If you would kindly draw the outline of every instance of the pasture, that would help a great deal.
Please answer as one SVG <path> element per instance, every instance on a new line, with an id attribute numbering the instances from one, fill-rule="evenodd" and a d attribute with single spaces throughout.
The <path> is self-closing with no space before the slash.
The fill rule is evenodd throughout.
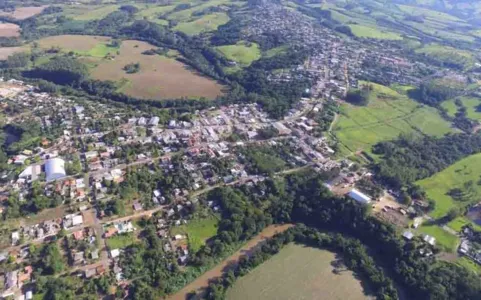
<path id="1" fill-rule="evenodd" d="M 471 97 L 460 97 L 459 99 L 464 107 L 466 107 L 466 113 L 468 118 L 475 120 L 481 121 L 481 110 L 479 109 L 481 106 L 481 98 Z M 454 117 L 458 109 L 455 103 L 454 99 L 448 101 L 444 101 L 441 106 L 446 109 L 449 116 Z"/>
<path id="2" fill-rule="evenodd" d="M 171 235 L 180 234 L 187 235 L 190 250 L 195 253 L 205 244 L 207 240 L 217 234 L 217 230 L 219 219 L 214 216 L 209 216 L 211 217 L 200 219 L 196 219 L 192 220 L 185 225 L 173 227 L 171 231 Z"/>
<path id="3" fill-rule="evenodd" d="M 16 37 L 20 36 L 20 28 L 18 25 L 10 23 L 1 23 L 0 21 L 0 37 Z"/>
<path id="4" fill-rule="evenodd" d="M 332 300 L 337 299 L 349 300 L 372 299 L 365 295 L 361 284 L 351 271 L 346 270 L 336 274 L 332 273 L 334 268 L 331 263 L 336 260 L 336 255 L 328 251 L 291 244 L 286 246 L 276 255 L 236 281 L 232 288 L 227 291 L 226 299 L 230 300 L 259 299 L 328 299 Z"/>
<path id="5" fill-rule="evenodd" d="M 363 38 L 381 39 L 384 40 L 402 40 L 402 38 L 399 34 L 392 32 L 382 30 L 374 27 L 370 27 L 362 25 L 352 24 L 353 25 L 349 25 L 353 34 L 358 37 Z"/>
<path id="6" fill-rule="evenodd" d="M 0 12 L 0 16 L 5 17 L 9 17 L 18 20 L 23 20 L 34 16 L 41 13 L 47 6 L 32 6 L 28 7 L 18 7 L 12 12 Z"/>
<path id="7" fill-rule="evenodd" d="M 229 45 L 216 47 L 216 50 L 223 54 L 226 58 L 230 60 L 240 64 L 246 66 L 250 65 L 253 61 L 258 60 L 261 56 L 261 52 L 259 48 L 258 44 L 254 43 L 239 42 L 234 45 Z"/>
<path id="8" fill-rule="evenodd" d="M 371 152 L 371 147 L 379 142 L 396 139 L 402 133 L 410 133 L 417 134 L 421 133 L 434 136 L 440 136 L 453 131 L 449 122 L 445 121 L 439 114 L 436 109 L 420 104 L 388 87 L 376 84 L 372 84 L 373 90 L 368 106 L 354 106 L 346 103 L 341 106 L 341 112 L 339 120 L 334 127 L 334 133 L 340 143 L 352 152 L 362 151 Z"/>
<path id="9" fill-rule="evenodd" d="M 41 39 L 38 42 L 39 46 L 44 49 L 55 48 L 60 48 L 62 51 L 67 52 L 72 51 L 80 55 L 92 56 L 99 57 L 103 57 L 110 51 L 107 51 L 108 45 L 112 40 L 110 37 L 94 36 L 72 35 L 61 35 L 59 36 L 53 36 Z M 116 50 L 113 46 L 111 50 Z"/>
<path id="10" fill-rule="evenodd" d="M 433 199 L 436 203 L 435 209 L 429 214 L 434 218 L 440 218 L 446 215 L 451 208 L 456 207 L 464 207 L 474 203 L 478 202 L 481 194 L 481 154 L 475 154 L 461 160 L 450 166 L 442 171 L 437 173 L 430 177 L 416 183 L 425 189 L 428 198 Z M 461 191 L 453 193 L 457 189 Z"/>
<path id="11" fill-rule="evenodd" d="M 83 21 L 99 20 L 105 17 L 109 14 L 117 10 L 121 6 L 119 5 L 101 5 L 99 6 L 82 6 L 81 9 L 88 8 L 88 10 L 74 16 L 72 16 L 74 20 Z"/>
<path id="12" fill-rule="evenodd" d="M 212 99 L 221 94 L 223 86 L 219 84 L 215 81 L 200 75 L 190 69 L 182 63 L 172 58 L 156 55 L 145 55 L 141 53 L 156 47 L 147 43 L 133 40 L 122 41 L 119 53 L 114 59 L 110 60 L 106 59 L 100 60 L 92 70 L 91 74 L 95 79 L 116 81 L 121 84 L 120 91 L 130 96 L 142 99 L 169 99 L 185 97 L 190 98 L 198 98 L 203 97 Z M 140 63 L 140 72 L 132 74 L 126 74 L 122 68 L 127 65 L 133 63 Z"/>
<path id="13" fill-rule="evenodd" d="M 218 27 L 227 23 L 229 19 L 228 15 L 224 13 L 214 13 L 212 14 L 208 14 L 201 17 L 195 20 L 187 22 L 182 22 L 175 26 L 174 30 L 180 31 L 188 35 L 196 35 L 205 32 L 209 32 L 217 30 Z"/>
<path id="14" fill-rule="evenodd" d="M 451 47 L 434 44 L 426 45 L 426 46 L 415 51 L 417 53 L 424 54 L 434 59 L 439 60 L 445 62 L 449 64 L 453 64 L 462 66 L 466 68 L 472 67 L 477 61 L 471 52 L 457 49 Z"/>

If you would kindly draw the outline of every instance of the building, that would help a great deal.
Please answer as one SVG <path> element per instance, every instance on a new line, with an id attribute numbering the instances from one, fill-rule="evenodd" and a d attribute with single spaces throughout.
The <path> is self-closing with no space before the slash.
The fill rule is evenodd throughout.
<path id="1" fill-rule="evenodd" d="M 273 125 L 274 128 L 278 131 L 279 135 L 287 135 L 291 134 L 292 131 L 281 123 L 282 122 L 275 122 Z"/>
<path id="2" fill-rule="evenodd" d="M 411 240 L 414 236 L 414 234 L 410 231 L 406 231 L 403 233 L 403 237 L 408 240 Z"/>
<path id="3" fill-rule="evenodd" d="M 62 178 L 66 176 L 65 166 L 65 162 L 63 159 L 57 158 L 52 158 L 54 159 L 50 159 L 45 163 L 46 181 L 53 181 Z"/>
<path id="4" fill-rule="evenodd" d="M 348 194 L 349 197 L 362 204 L 368 204 L 371 202 L 371 198 L 361 192 L 356 189 L 352 189 Z"/>

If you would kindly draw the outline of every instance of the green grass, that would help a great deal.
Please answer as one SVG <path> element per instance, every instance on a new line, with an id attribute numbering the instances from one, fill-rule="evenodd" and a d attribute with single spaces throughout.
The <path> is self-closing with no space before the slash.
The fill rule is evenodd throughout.
<path id="1" fill-rule="evenodd" d="M 217 230 L 219 219 L 215 216 L 211 216 L 207 218 L 197 219 L 192 220 L 187 224 L 172 228 L 171 233 L 173 235 L 178 234 L 187 235 L 188 239 L 189 245 L 190 250 L 195 253 L 205 244 L 207 240 L 217 234 Z"/>
<path id="2" fill-rule="evenodd" d="M 360 300 L 371 299 L 364 294 L 362 286 L 357 278 L 348 270 L 343 271 L 339 274 L 334 274 L 331 263 L 336 260 L 336 255 L 332 252 L 300 245 L 291 244 L 285 246 L 280 252 L 245 275 L 237 280 L 232 287 L 227 290 L 226 299 L 232 300 L 257 299 L 265 299 L 269 300 L 280 299 L 341 299 Z"/>
<path id="3" fill-rule="evenodd" d="M 430 19 L 443 22 L 457 22 L 464 23 L 464 21 L 454 16 L 441 12 L 424 8 L 405 5 L 396 5 L 398 6 L 400 10 L 409 15 L 416 16 L 423 16 L 429 19 Z"/>
<path id="4" fill-rule="evenodd" d="M 178 25 L 174 27 L 175 30 L 180 31 L 188 35 L 195 35 L 199 34 L 203 32 L 208 32 L 217 30 L 218 27 L 227 23 L 230 19 L 227 14 L 223 13 L 215 13 L 211 14 L 205 15 L 200 18 L 193 21 L 179 23 Z"/>
<path id="5" fill-rule="evenodd" d="M 457 49 L 451 47 L 434 44 L 429 44 L 417 50 L 414 52 L 424 54 L 434 59 L 445 62 L 451 64 L 461 65 L 465 68 L 473 67 L 473 65 L 477 62 L 471 52 L 466 51 Z"/>
<path id="6" fill-rule="evenodd" d="M 74 20 L 85 21 L 96 20 L 101 19 L 105 17 L 109 14 L 117 10 L 121 6 L 119 5 L 105 5 L 107 6 L 102 6 L 79 15 L 73 16 Z"/>
<path id="7" fill-rule="evenodd" d="M 94 57 L 103 58 L 109 54 L 114 54 L 120 49 L 116 47 L 112 47 L 108 45 L 103 43 L 99 43 L 93 48 L 88 51 L 82 52 L 84 51 L 76 51 L 77 54 L 84 56 L 90 56 Z"/>
<path id="8" fill-rule="evenodd" d="M 426 134 L 434 136 L 441 136 L 452 131 L 450 123 L 444 120 L 434 108 L 421 105 L 404 95 L 399 93 L 388 87 L 376 84 L 372 84 L 374 88 L 369 104 L 365 107 L 355 106 L 348 104 L 341 105 L 341 115 L 339 121 L 334 128 L 334 133 L 339 141 L 345 146 L 353 152 L 364 150 L 371 154 L 371 147 L 379 142 L 383 141 L 396 139 L 402 133 Z"/>
<path id="9" fill-rule="evenodd" d="M 481 121 L 481 109 L 479 112 L 477 107 L 481 107 L 481 98 L 471 97 L 460 97 L 460 99 L 462 103 L 466 108 L 467 117 L 473 120 L 477 120 Z M 441 104 L 442 107 L 446 109 L 448 114 L 453 118 L 458 110 L 457 106 L 455 105 L 455 101 L 453 98 L 452 100 L 446 101 Z"/>
<path id="10" fill-rule="evenodd" d="M 454 253 L 459 243 L 459 238 L 456 236 L 444 230 L 440 227 L 436 225 L 422 225 L 418 230 L 418 232 L 432 236 L 436 239 L 436 245 L 440 247 L 445 251 Z"/>
<path id="11" fill-rule="evenodd" d="M 477 184 L 480 179 L 481 171 L 481 154 L 476 154 L 463 159 L 430 177 L 417 182 L 420 186 L 424 188 L 427 194 L 428 198 L 433 199 L 436 203 L 435 209 L 429 214 L 434 218 L 440 218 L 446 215 L 449 210 L 454 207 L 464 207 L 470 204 L 478 202 L 481 194 L 481 186 Z M 465 192 L 467 196 L 461 201 L 457 201 L 447 194 L 452 188 L 459 188 Z M 465 188 L 465 183 L 469 182 L 473 181 L 472 188 L 468 189 Z"/>
<path id="12" fill-rule="evenodd" d="M 373 27 L 370 27 L 362 25 L 353 24 L 348 26 L 351 28 L 353 34 L 358 37 L 365 38 L 379 39 L 392 40 L 402 40 L 402 37 L 398 34 L 393 32 L 383 31 L 380 30 Z"/>
<path id="13" fill-rule="evenodd" d="M 105 240 L 109 249 L 122 249 L 127 247 L 135 243 L 136 242 L 135 237 L 133 233 L 128 233 L 126 234 L 116 235 Z"/>
<path id="14" fill-rule="evenodd" d="M 266 51 L 262 54 L 263 57 L 267 57 L 267 58 L 275 56 L 281 54 L 286 53 L 289 48 L 287 45 L 283 45 L 275 48 L 270 49 Z"/>
<path id="15" fill-rule="evenodd" d="M 470 270 L 478 275 L 480 275 L 481 273 L 481 266 L 472 260 L 466 257 L 462 257 L 458 259 L 457 258 L 456 263 L 459 265 L 464 267 L 469 270 Z"/>
<path id="16" fill-rule="evenodd" d="M 180 22 L 184 22 L 189 21 L 192 15 L 192 13 L 204 10 L 205 9 L 211 7 L 216 7 L 222 5 L 231 3 L 231 1 L 227 0 L 211 0 L 207 2 L 199 1 L 191 1 L 192 3 L 190 8 L 170 13 L 167 17 L 167 19 L 171 20 L 175 20 Z"/>
<path id="17" fill-rule="evenodd" d="M 258 45 L 255 43 L 250 43 L 249 45 L 245 42 L 239 42 L 235 45 L 229 45 L 216 47 L 216 49 L 224 55 L 228 59 L 236 62 L 245 66 L 250 65 L 254 61 L 261 57 L 261 52 Z"/>

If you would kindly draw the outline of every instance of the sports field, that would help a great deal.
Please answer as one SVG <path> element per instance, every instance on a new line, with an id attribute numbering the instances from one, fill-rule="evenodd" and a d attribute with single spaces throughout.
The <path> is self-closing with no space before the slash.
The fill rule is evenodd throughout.
<path id="1" fill-rule="evenodd" d="M 18 25 L 10 23 L 1 23 L 0 21 L 0 37 L 16 37 L 20 36 L 20 28 Z"/>
<path id="2" fill-rule="evenodd" d="M 363 293 L 362 285 L 349 270 L 343 271 L 339 274 L 334 274 L 331 263 L 336 259 L 336 255 L 328 251 L 292 244 L 286 246 L 276 255 L 256 268 L 248 274 L 236 281 L 233 287 L 227 291 L 226 300 L 261 299 L 265 300 L 290 299 L 312 299 L 333 300 L 337 299 L 350 300 L 371 299 Z"/>
<path id="3" fill-rule="evenodd" d="M 166 99 L 186 97 L 189 98 L 197 98 L 204 97 L 212 99 L 221 94 L 223 86 L 219 84 L 215 81 L 200 75 L 189 69 L 182 63 L 172 58 L 156 55 L 145 55 L 141 53 L 156 47 L 147 43 L 133 40 L 123 41 L 119 50 L 119 55 L 116 54 L 113 60 L 104 59 L 99 61 L 96 67 L 92 70 L 91 74 L 95 79 L 116 81 L 124 84 L 120 87 L 120 91 L 131 96 L 143 99 Z M 132 74 L 126 74 L 123 68 L 127 65 L 133 63 L 140 63 L 140 72 Z"/>
<path id="4" fill-rule="evenodd" d="M 242 65 L 246 66 L 250 65 L 253 61 L 258 60 L 261 56 L 261 52 L 259 48 L 258 44 L 254 43 L 239 42 L 234 45 L 230 45 L 215 47 L 221 53 L 228 59 L 235 62 L 239 63 Z"/>
<path id="5" fill-rule="evenodd" d="M 190 250 L 195 253 L 204 245 L 207 240 L 217 234 L 217 229 L 219 221 L 218 217 L 210 216 L 212 217 L 201 219 L 196 219 L 191 221 L 186 225 L 178 226 L 172 228 L 171 235 L 180 234 L 187 235 Z"/>
<path id="6" fill-rule="evenodd" d="M 464 207 L 473 203 L 479 202 L 481 194 L 481 154 L 475 154 L 461 160 L 442 171 L 437 173 L 431 177 L 417 182 L 421 186 L 426 190 L 428 198 L 433 199 L 436 203 L 435 209 L 429 214 L 434 218 L 440 218 L 446 215 L 449 210 L 454 207 Z M 455 189 L 460 189 L 461 191 L 458 196 L 452 196 L 447 193 Z"/>
<path id="7" fill-rule="evenodd" d="M 388 87 L 376 84 L 371 84 L 374 88 L 368 106 L 355 106 L 348 104 L 341 105 L 341 114 L 339 120 L 334 128 L 334 133 L 341 144 L 352 152 L 356 152 L 362 150 L 370 152 L 372 146 L 379 142 L 383 141 L 396 139 L 402 133 L 412 133 L 416 134 L 421 133 L 434 136 L 440 136 L 453 131 L 449 122 L 445 121 L 434 108 L 422 105 Z"/>

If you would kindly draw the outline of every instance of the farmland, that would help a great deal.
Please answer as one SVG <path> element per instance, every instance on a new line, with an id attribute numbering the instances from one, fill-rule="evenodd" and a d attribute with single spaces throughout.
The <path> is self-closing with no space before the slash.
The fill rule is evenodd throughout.
<path id="1" fill-rule="evenodd" d="M 421 132 L 425 134 L 436 136 L 440 136 L 453 131 L 450 124 L 442 118 L 434 108 L 421 105 L 390 88 L 381 85 L 373 84 L 374 89 L 370 100 L 368 106 L 355 106 L 348 104 L 341 105 L 341 115 L 339 121 L 334 128 L 334 132 L 341 144 L 353 152 L 363 150 L 370 152 L 372 146 L 377 143 L 382 141 L 395 139 L 402 133 L 416 133 Z"/>
<path id="2" fill-rule="evenodd" d="M 31 17 L 41 13 L 47 6 L 40 6 L 36 7 L 33 6 L 29 7 L 20 7 L 16 8 L 13 12 L 0 12 L 0 16 L 8 17 L 19 20 L 23 20 Z"/>
<path id="3" fill-rule="evenodd" d="M 439 60 L 445 62 L 449 64 L 462 66 L 466 68 L 472 67 L 476 62 L 475 58 L 473 56 L 470 52 L 456 49 L 451 47 L 437 45 L 435 44 L 431 44 L 415 51 L 418 53 L 424 54 L 434 59 Z"/>
<path id="4" fill-rule="evenodd" d="M 123 83 L 119 91 L 131 96 L 143 99 L 158 99 L 187 97 L 192 98 L 206 97 L 207 98 L 214 98 L 222 93 L 222 86 L 216 82 L 208 78 L 199 75 L 190 70 L 183 64 L 172 58 L 161 56 L 143 55 L 142 52 L 155 48 L 147 43 L 132 40 L 122 42 L 119 53 L 114 60 L 100 60 L 96 66 L 92 71 L 92 76 L 97 79 L 104 80 L 111 80 Z M 133 74 L 126 74 L 123 70 L 124 66 L 133 63 L 140 63 L 140 72 Z"/>
<path id="5" fill-rule="evenodd" d="M 44 49 L 55 48 L 59 48 L 66 52 L 73 51 L 81 55 L 85 55 L 101 57 L 105 56 L 105 49 L 107 48 L 107 44 L 111 41 L 111 38 L 98 36 L 65 35 L 61 35 L 59 36 L 54 36 L 45 38 L 38 41 L 39 46 Z"/>
<path id="6" fill-rule="evenodd" d="M 214 236 L 217 232 L 218 221 L 219 222 L 218 218 L 214 216 L 209 216 L 211 217 L 200 219 L 195 219 L 189 222 L 188 224 L 173 228 L 171 234 L 173 235 L 178 234 L 187 235 L 190 251 L 196 252 L 203 246 L 208 239 Z"/>
<path id="7" fill-rule="evenodd" d="M 0 21 L 0 37 L 15 37 L 20 36 L 20 28 L 18 25 L 10 23 L 1 23 Z"/>
<path id="8" fill-rule="evenodd" d="M 481 154 L 475 154 L 459 161 L 442 171 L 437 173 L 431 177 L 417 182 L 421 186 L 426 190 L 428 198 L 433 199 L 436 203 L 435 209 L 429 214 L 436 219 L 442 217 L 453 207 L 464 207 L 478 201 L 481 194 L 481 186 L 479 185 L 481 172 Z M 454 197 L 447 193 L 457 188 L 462 190 L 461 194 Z"/>
<path id="9" fill-rule="evenodd" d="M 21 52 L 25 50 L 25 48 L 21 47 L 0 47 L 0 60 L 4 60 L 8 58 L 8 56 L 12 55 L 12 54 Z"/>
<path id="10" fill-rule="evenodd" d="M 401 36 L 395 33 L 386 31 L 382 31 L 376 28 L 360 25 L 350 25 L 353 34 L 358 37 L 365 38 L 383 39 L 388 40 L 401 40 L 402 38 Z"/>
<path id="11" fill-rule="evenodd" d="M 229 45 L 216 47 L 216 49 L 224 55 L 228 59 L 235 62 L 245 66 L 250 65 L 254 61 L 261 57 L 261 53 L 259 47 L 256 43 L 250 43 L 248 44 L 244 42 L 240 42 L 235 45 Z"/>
<path id="12" fill-rule="evenodd" d="M 282 249 L 278 254 L 252 271 L 247 275 L 239 279 L 227 293 L 226 300 L 247 299 L 348 299 L 352 300 L 361 299 L 370 299 L 364 293 L 361 284 L 350 271 L 344 271 L 337 275 L 333 273 L 332 261 L 336 260 L 336 254 L 327 251 L 291 244 Z"/>

